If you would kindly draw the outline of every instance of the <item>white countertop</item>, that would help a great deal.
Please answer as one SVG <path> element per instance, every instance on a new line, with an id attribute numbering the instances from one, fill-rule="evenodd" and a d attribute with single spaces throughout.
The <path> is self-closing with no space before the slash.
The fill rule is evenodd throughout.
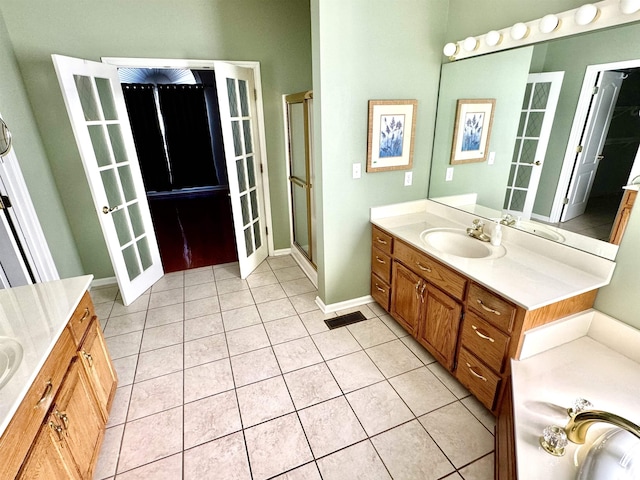
<path id="1" fill-rule="evenodd" d="M 372 208 L 371 222 L 411 245 L 428 253 L 454 269 L 528 310 L 533 310 L 601 287 L 609 283 L 616 264 L 608 260 L 512 229 L 503 229 L 503 245 L 506 249 L 506 254 L 498 258 L 471 259 L 445 254 L 434 249 L 422 242 L 419 237 L 421 232 L 430 228 L 444 227 L 466 229 L 475 216 L 435 202 L 424 200 L 383 207 Z M 491 232 L 492 225 L 487 225 L 484 231 Z"/>
<path id="2" fill-rule="evenodd" d="M 0 389 L 0 437 L 4 431 L 40 370 L 82 297 L 89 288 L 93 275 L 83 276 L 8 289 L 0 290 L 0 336 L 11 337 L 19 342 L 23 349 L 23 357 L 18 369 L 5 386 Z"/>
<path id="3" fill-rule="evenodd" d="M 588 447 L 595 438 L 604 431 L 615 427 L 600 423 L 592 426 L 587 435 L 587 441 L 583 447 L 569 442 L 564 457 L 555 457 L 545 452 L 539 445 L 539 439 L 545 427 L 553 424 L 564 427 L 569 419 L 566 410 L 578 398 L 588 399 L 595 409 L 609 411 L 640 425 L 640 362 L 640 331 L 595 311 L 563 320 L 530 331 L 533 336 L 543 336 L 551 342 L 557 339 L 559 333 L 570 341 L 526 359 L 518 361 L 512 360 L 512 373 L 518 480 L 537 480 L 543 478 L 574 479 Z M 536 343 L 549 343 L 539 337 Z M 577 337 L 571 341 L 571 332 Z"/>

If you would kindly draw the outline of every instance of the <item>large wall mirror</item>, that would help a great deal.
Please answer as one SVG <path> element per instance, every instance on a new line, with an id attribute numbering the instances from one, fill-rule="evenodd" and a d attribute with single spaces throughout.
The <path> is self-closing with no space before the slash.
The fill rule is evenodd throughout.
<path id="1" fill-rule="evenodd" d="M 627 185 L 637 182 L 640 172 L 640 44 L 632 39 L 640 38 L 640 22 L 444 64 L 442 70 L 429 192 L 429 197 L 493 220 L 501 220 L 513 227 L 611 259 L 615 258 L 618 246 L 610 242 L 612 227 Z M 452 180 L 447 180 L 457 98 L 496 98 L 490 151 L 495 153 L 493 161 L 455 166 Z M 599 94 L 593 100 L 579 101 L 586 77 L 599 86 Z"/>

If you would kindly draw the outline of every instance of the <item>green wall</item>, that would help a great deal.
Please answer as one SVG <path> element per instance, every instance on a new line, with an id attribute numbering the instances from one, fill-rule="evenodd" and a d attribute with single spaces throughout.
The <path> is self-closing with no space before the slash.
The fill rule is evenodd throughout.
<path id="1" fill-rule="evenodd" d="M 58 191 L 57 187 L 53 179 L 48 161 L 21 77 L 4 21 L 0 15 L 0 112 L 7 123 L 13 136 L 13 147 L 44 233 L 59 274 L 61 278 L 79 275 L 84 273 Z"/>
<path id="2" fill-rule="evenodd" d="M 468 59 L 446 64 L 442 67 L 435 136 L 429 193 L 429 197 L 474 193 L 478 194 L 478 203 L 489 208 L 502 210 L 525 89 L 533 51 L 533 46 Z M 458 98 L 473 99 L 492 98 L 496 100 L 494 116 L 488 152 L 495 152 L 495 163 L 490 166 L 487 161 L 454 165 L 453 181 L 445 181 L 446 168 L 451 167 L 450 160 L 455 119 Z"/>
<path id="3" fill-rule="evenodd" d="M 4 0 L 0 8 L 4 16 L 10 38 L 44 146 L 73 234 L 85 273 L 92 273 L 98 278 L 111 277 L 113 272 L 101 233 L 50 56 L 55 53 L 99 61 L 102 56 L 176 58 L 261 61 L 274 241 L 276 249 L 289 248 L 289 231 L 281 95 L 311 89 L 311 47 L 309 2 L 297 0 L 197 0 L 138 2 L 127 0 L 111 0 L 107 2 L 88 2 L 80 0 L 34 1 Z M 54 243 L 52 247 L 58 257 L 71 258 L 70 254 Z M 53 183 L 49 174 L 39 181 Z"/>
<path id="4" fill-rule="evenodd" d="M 640 42 L 629 42 L 629 38 L 640 38 L 640 24 L 634 24 L 554 41 L 547 44 L 543 67 L 540 71 L 565 71 L 564 79 L 543 170 L 534 208 L 534 212 L 546 216 L 550 214 L 567 146 L 567 142 L 571 129 L 585 73 L 587 66 L 640 58 Z M 616 44 L 616 49 L 610 46 Z"/>
<path id="5" fill-rule="evenodd" d="M 449 25 L 447 33 L 447 41 L 462 39 L 469 35 L 481 34 L 493 29 L 500 29 L 519 21 L 524 21 L 541 17 L 548 13 L 558 12 L 576 8 L 584 3 L 582 0 L 541 0 L 534 2 L 526 0 L 487 0 L 477 7 L 470 7 L 470 0 L 450 0 Z M 638 276 L 640 269 L 640 256 L 637 252 L 637 247 L 640 243 L 640 208 L 636 208 L 632 213 L 630 221 L 616 259 L 616 268 L 611 285 L 601 288 L 596 299 L 595 308 L 639 329 L 640 323 L 635 302 L 640 290 L 640 280 Z M 628 37 L 621 42 L 596 45 L 583 45 L 577 37 L 577 51 L 587 51 L 591 48 L 603 49 L 610 52 L 635 43 L 629 40 L 637 37 L 637 33 L 632 37 Z M 484 16 L 481 12 L 490 12 Z M 640 58 L 640 53 L 634 58 Z"/>
<path id="6" fill-rule="evenodd" d="M 447 11 L 447 0 L 407 0 L 396 2 L 377 0 L 312 0 L 313 73 L 315 137 L 315 159 L 322 159 L 317 168 L 315 193 L 319 214 L 319 270 L 319 295 L 326 305 L 367 295 L 370 291 L 370 235 L 369 212 L 370 207 L 426 197 L 434 127 L 438 82 Z M 404 171 L 365 173 L 367 157 L 368 103 L 369 99 L 418 99 L 412 187 L 403 187 Z M 362 179 L 352 179 L 352 163 L 362 163 Z"/>

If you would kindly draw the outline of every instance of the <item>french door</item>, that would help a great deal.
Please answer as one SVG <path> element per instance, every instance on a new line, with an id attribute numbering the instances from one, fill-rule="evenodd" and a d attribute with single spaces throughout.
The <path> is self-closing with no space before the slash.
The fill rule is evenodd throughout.
<path id="1" fill-rule="evenodd" d="M 163 274 L 163 270 L 132 134 L 121 87 L 116 68 L 110 65 L 52 54 L 53 61 L 91 192 L 94 205 L 115 273 L 124 304 L 128 305 L 154 284 Z"/>
<path id="2" fill-rule="evenodd" d="M 261 156 L 257 134 L 257 117 L 255 99 L 255 88 L 252 70 L 221 62 L 214 62 L 224 145 L 229 183 L 230 196 L 241 278 L 245 278 L 268 256 L 267 235 L 263 189 Z"/>
<path id="3" fill-rule="evenodd" d="M 505 196 L 504 209 L 508 212 L 529 219 L 531 216 L 541 174 L 563 78 L 565 72 L 550 72 L 529 75 L 514 150 L 509 178 Z"/>

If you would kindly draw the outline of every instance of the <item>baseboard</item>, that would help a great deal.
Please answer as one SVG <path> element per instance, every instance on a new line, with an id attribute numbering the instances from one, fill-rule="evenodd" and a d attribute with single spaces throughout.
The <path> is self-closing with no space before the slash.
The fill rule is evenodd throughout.
<path id="1" fill-rule="evenodd" d="M 274 250 L 272 256 L 282 256 L 291 254 L 291 248 L 284 248 L 286 249 L 282 249 Z"/>
<path id="2" fill-rule="evenodd" d="M 98 279 L 94 279 L 91 283 L 91 287 L 99 287 L 106 286 L 117 285 L 117 280 L 115 276 L 114 277 L 110 277 Z"/>
<path id="3" fill-rule="evenodd" d="M 291 255 L 298 265 L 313 284 L 317 288 L 318 284 L 317 277 L 317 271 L 305 256 L 300 253 L 296 248 L 291 248 L 290 251 Z"/>
<path id="4" fill-rule="evenodd" d="M 321 297 L 316 297 L 315 301 L 316 303 L 324 313 L 332 313 L 338 311 L 371 303 L 374 301 L 373 297 L 369 295 L 365 296 L 327 305 L 319 298 Z"/>

